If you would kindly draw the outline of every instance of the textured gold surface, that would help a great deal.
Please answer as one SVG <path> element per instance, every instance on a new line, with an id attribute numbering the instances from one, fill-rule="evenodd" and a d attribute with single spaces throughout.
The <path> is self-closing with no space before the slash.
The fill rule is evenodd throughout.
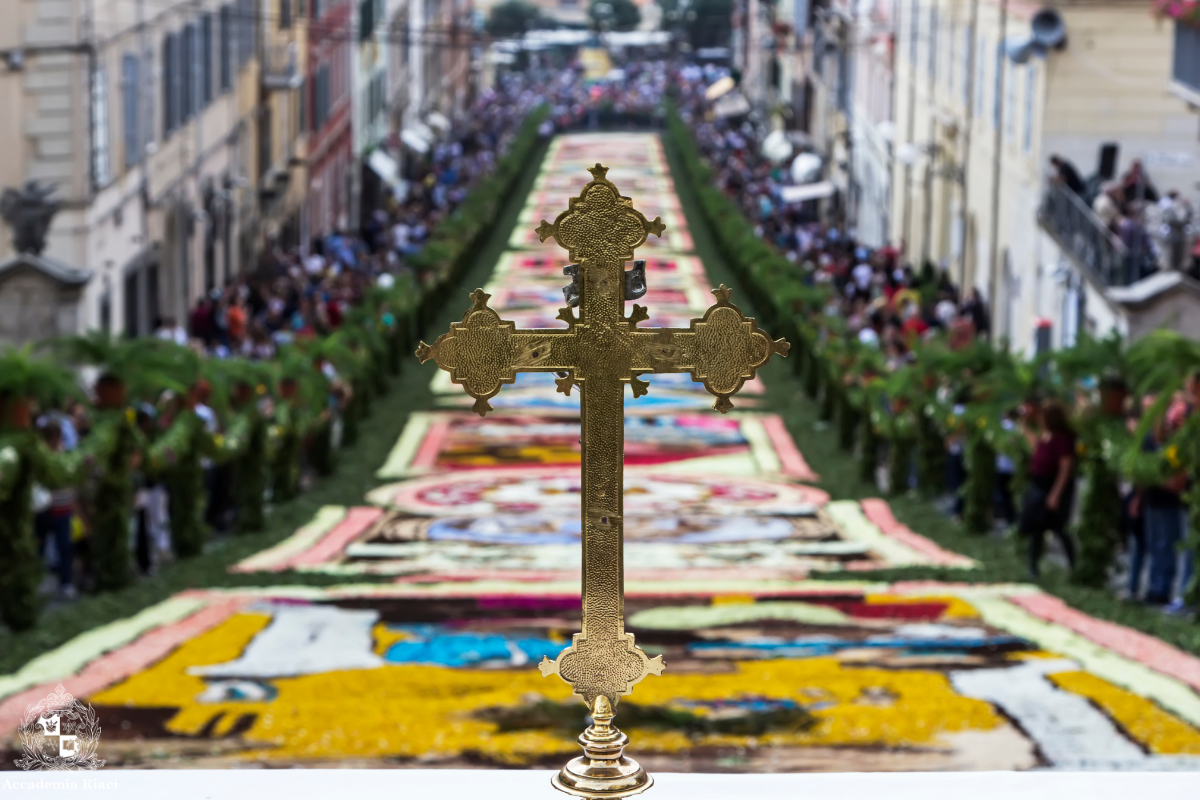
<path id="1" fill-rule="evenodd" d="M 629 384 L 635 397 L 647 393 L 648 384 L 637 376 L 648 373 L 687 372 L 717 398 L 714 407 L 723 413 L 733 407 L 730 398 L 773 354 L 787 356 L 788 343 L 771 339 L 730 302 L 731 291 L 723 286 L 712 291 L 718 301 L 687 328 L 637 329 L 647 316 L 645 307 L 635 305 L 626 318 L 624 265 L 650 234 L 661 235 L 665 228 L 660 219 L 646 220 L 606 177 L 607 169 L 598 164 L 589 170 L 593 178 L 552 224 L 543 220 L 536 231 L 543 242 L 552 236 L 580 266 L 578 316 L 568 307 L 559 313 L 569 328 L 519 330 L 486 305 L 490 296 L 479 290 L 471 294 L 473 307 L 431 346 L 422 342 L 416 353 L 422 362 L 431 358 L 476 400 L 474 409 L 482 415 L 492 409 L 488 401 L 520 371 L 549 371 L 567 374 L 557 379 L 558 392 L 581 391 L 583 568 L 583 629 L 554 662 L 545 657 L 539 666 L 544 675 L 557 674 L 594 710 L 601 699 L 612 707 L 645 676 L 663 672 L 661 656 L 648 657 L 624 629 L 623 594 L 623 484 L 624 384 Z M 649 780 L 642 771 L 635 790 L 610 782 L 600 774 L 613 768 L 611 764 L 571 783 L 564 767 L 562 789 L 583 796 L 610 796 L 644 790 Z"/>

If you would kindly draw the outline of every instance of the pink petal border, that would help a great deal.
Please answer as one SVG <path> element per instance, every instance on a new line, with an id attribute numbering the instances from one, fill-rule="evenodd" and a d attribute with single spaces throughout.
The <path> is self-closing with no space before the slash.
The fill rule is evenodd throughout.
<path id="1" fill-rule="evenodd" d="M 973 567 L 977 564 L 973 559 L 944 549 L 931 540 L 914 532 L 896 519 L 887 502 L 876 497 L 859 501 L 866 518 L 881 529 L 884 534 L 927 557 L 933 565 L 952 567 Z"/>
<path id="2" fill-rule="evenodd" d="M 1012 594 L 1006 600 L 1045 621 L 1060 625 L 1104 647 L 1182 682 L 1200 691 L 1200 659 L 1182 651 L 1152 636 L 1118 624 L 1097 619 L 1074 609 L 1057 597 L 1040 592 L 1028 594 Z"/>
<path id="3" fill-rule="evenodd" d="M 380 518 L 384 513 L 383 509 L 376 507 L 349 507 L 345 518 L 311 548 L 288 561 L 282 568 L 286 569 L 323 563 L 341 554 L 345 547 Z"/>
<path id="4" fill-rule="evenodd" d="M 119 682 L 159 661 L 185 642 L 212 629 L 233 615 L 243 604 L 246 598 L 235 597 L 216 600 L 180 621 L 151 630 L 129 644 L 101 656 L 88 663 L 78 674 L 62 680 L 35 686 L 11 696 L 0 702 L 0 734 L 4 735 L 14 732 L 21 722 L 27 708 L 50 694 L 60 682 L 68 692 L 77 697 L 86 697 Z"/>
<path id="5" fill-rule="evenodd" d="M 762 415 L 761 424 L 773 445 L 782 465 L 784 474 L 806 482 L 817 482 L 820 478 L 811 468 L 796 445 L 794 440 L 788 431 L 781 417 L 775 414 Z"/>

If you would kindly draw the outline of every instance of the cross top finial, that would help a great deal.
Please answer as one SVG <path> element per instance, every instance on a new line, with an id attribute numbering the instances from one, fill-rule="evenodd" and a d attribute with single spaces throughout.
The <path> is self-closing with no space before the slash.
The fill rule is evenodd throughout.
<path id="1" fill-rule="evenodd" d="M 661 235 L 666 228 L 659 217 L 651 221 L 634 208 L 631 198 L 622 196 L 616 186 L 606 178 L 608 168 L 598 163 L 587 170 L 593 177 L 578 197 L 570 198 L 568 209 L 559 215 L 553 224 L 543 219 L 536 230 L 542 242 L 553 236 L 558 244 L 568 250 L 570 259 L 577 262 L 592 261 L 623 262 L 633 258 L 633 250 L 644 243 L 648 234 Z"/>

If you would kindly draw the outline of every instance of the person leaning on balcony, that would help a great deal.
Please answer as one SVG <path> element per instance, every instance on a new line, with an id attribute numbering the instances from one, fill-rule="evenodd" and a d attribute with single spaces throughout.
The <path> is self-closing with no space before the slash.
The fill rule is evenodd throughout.
<path id="1" fill-rule="evenodd" d="M 1076 194 L 1082 196 L 1085 191 L 1085 185 L 1076 168 L 1070 161 L 1054 153 L 1050 158 L 1050 163 L 1054 170 L 1054 178 Z"/>
<path id="2" fill-rule="evenodd" d="M 1097 195 L 1092 205 L 1092 210 L 1108 230 L 1115 232 L 1116 224 L 1121 215 L 1120 198 L 1120 184 L 1115 182 L 1108 182 Z"/>
<path id="3" fill-rule="evenodd" d="M 1192 204 L 1177 190 L 1171 189 L 1157 204 L 1161 221 L 1160 232 L 1164 245 L 1161 249 L 1161 269 L 1185 270 L 1189 267 L 1186 261 L 1192 247 L 1191 225 L 1193 218 Z"/>
<path id="4" fill-rule="evenodd" d="M 1122 196 L 1125 203 L 1156 203 L 1159 198 L 1158 192 L 1144 169 L 1140 159 L 1134 159 L 1126 173 L 1121 178 Z"/>

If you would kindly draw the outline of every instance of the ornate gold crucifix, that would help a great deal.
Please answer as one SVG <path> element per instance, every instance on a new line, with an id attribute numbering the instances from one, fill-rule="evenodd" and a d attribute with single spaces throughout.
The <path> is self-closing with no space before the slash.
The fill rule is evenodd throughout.
<path id="1" fill-rule="evenodd" d="M 665 228 L 659 217 L 650 222 L 605 178 L 608 169 L 598 164 L 590 169 L 593 179 L 552 224 L 543 220 L 537 230 L 542 241 L 553 236 L 574 263 L 563 271 L 576 279 L 566 292 L 569 306 L 559 311 L 568 328 L 519 330 L 486 305 L 490 296 L 480 289 L 472 293 L 473 307 L 431 346 L 421 342 L 416 355 L 423 362 L 431 358 L 475 399 L 474 410 L 482 416 L 492 409 L 488 402 L 521 371 L 557 372 L 557 390 L 569 395 L 574 386 L 581 391 L 582 507 L 582 630 L 554 662 L 545 657 L 540 665 L 543 675 L 558 674 L 587 703 L 593 722 L 578 739 L 586 754 L 569 762 L 552 781 L 557 788 L 583 798 L 622 797 L 643 792 L 653 781 L 637 763 L 621 755 L 628 738 L 611 724 L 618 700 L 649 674 L 662 674 L 662 656 L 649 658 L 624 629 L 623 554 L 623 384 L 629 384 L 635 398 L 647 393 L 648 383 L 638 376 L 648 373 L 687 372 L 717 398 L 714 407 L 723 413 L 733 407 L 730 398 L 774 354 L 787 356 L 788 342 L 771 339 L 729 301 L 731 291 L 723 286 L 713 291 L 718 301 L 685 329 L 636 327 L 649 316 L 639 304 L 625 317 L 626 286 L 636 274 L 623 268 L 650 234 L 661 235 Z M 572 310 L 577 295 L 578 317 Z"/>

